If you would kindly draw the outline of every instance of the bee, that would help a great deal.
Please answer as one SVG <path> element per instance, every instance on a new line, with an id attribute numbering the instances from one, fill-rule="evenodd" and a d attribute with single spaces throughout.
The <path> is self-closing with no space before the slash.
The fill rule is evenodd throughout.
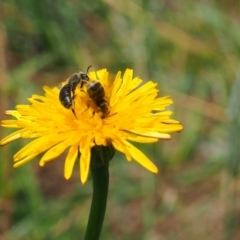
<path id="1" fill-rule="evenodd" d="M 76 115 L 73 107 L 76 87 L 79 85 L 80 89 L 86 92 L 91 100 L 93 101 L 102 114 L 102 118 L 106 117 L 110 112 L 108 103 L 107 102 L 104 98 L 105 96 L 105 92 L 103 87 L 99 81 L 94 81 L 96 80 L 90 81 L 90 79 L 88 75 L 87 76 L 88 71 L 91 66 L 89 66 L 86 73 L 82 72 L 76 73 L 70 76 L 68 80 L 67 84 L 62 87 L 59 94 L 59 99 L 64 108 L 71 109 L 76 118 Z"/>
<path id="2" fill-rule="evenodd" d="M 83 72 L 72 74 L 68 80 L 67 84 L 64 85 L 61 89 L 59 95 L 59 99 L 64 108 L 70 109 L 71 108 L 75 116 L 76 116 L 73 106 L 73 101 L 75 97 L 75 92 L 77 85 L 80 85 L 81 88 L 85 82 L 89 81 L 89 78 L 87 74 Z M 89 65 L 88 70 L 90 67 Z"/>
<path id="3" fill-rule="evenodd" d="M 104 98 L 105 96 L 105 92 L 103 87 L 100 82 L 96 81 L 88 81 L 86 85 L 86 90 L 89 97 L 95 104 L 101 112 L 102 114 L 102 118 L 106 117 L 110 112 L 109 106 L 107 102 Z"/>

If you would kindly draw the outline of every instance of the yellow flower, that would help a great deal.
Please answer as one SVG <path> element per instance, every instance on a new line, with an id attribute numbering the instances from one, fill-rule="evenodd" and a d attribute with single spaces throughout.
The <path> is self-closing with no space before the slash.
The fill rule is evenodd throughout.
<path id="1" fill-rule="evenodd" d="M 170 119 L 171 111 L 165 111 L 163 110 L 173 102 L 168 96 L 157 98 L 158 93 L 157 84 L 151 81 L 143 84 L 141 79 L 137 77 L 133 77 L 133 70 L 127 69 L 123 76 L 118 71 L 114 81 L 110 80 L 108 72 L 105 68 L 96 72 L 90 72 L 88 75 L 91 81 L 96 79 L 103 85 L 105 92 L 105 99 L 110 107 L 110 112 L 107 116 L 103 116 L 102 112 L 98 109 L 95 103 L 88 95 L 84 89 L 76 88 L 74 102 L 74 115 L 72 111 L 63 107 L 59 100 L 59 88 L 50 88 L 44 85 L 45 96 L 35 95 L 28 99 L 31 105 L 17 105 L 15 110 L 7 110 L 6 114 L 17 118 L 13 120 L 3 120 L 0 124 L 4 127 L 19 129 L 0 141 L 0 145 L 4 145 L 19 138 L 35 138 L 33 140 L 14 155 L 15 168 L 31 160 L 41 153 L 45 152 L 40 161 L 40 166 L 56 158 L 67 149 L 69 149 L 65 162 L 64 173 L 65 178 L 70 179 L 74 164 L 80 151 L 80 177 L 83 184 L 87 181 L 91 156 L 91 149 L 95 146 L 108 146 L 112 145 L 115 149 L 125 154 L 128 161 L 135 160 L 151 172 L 157 173 L 157 167 L 137 148 L 129 142 L 152 143 L 158 141 L 158 139 L 171 139 L 169 133 L 182 131 L 183 127 L 178 121 Z"/>

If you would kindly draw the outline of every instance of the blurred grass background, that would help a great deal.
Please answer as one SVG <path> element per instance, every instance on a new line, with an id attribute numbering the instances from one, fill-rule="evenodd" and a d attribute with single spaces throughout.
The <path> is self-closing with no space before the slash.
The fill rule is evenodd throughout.
<path id="1" fill-rule="evenodd" d="M 117 1 L 110 0 L 96 1 L 58 1 L 2 0 L 0 7 L 0 118 L 5 120 L 4 111 L 13 108 L 20 103 L 27 103 L 26 98 L 35 93 L 43 93 L 42 85 L 56 86 L 73 73 L 93 65 L 92 71 L 105 67 L 114 74 L 119 70 L 124 71 L 126 67 L 133 68 L 135 75 L 158 82 L 161 90 L 160 95 L 171 95 L 175 103 L 171 108 L 174 112 L 173 118 L 181 121 L 185 128 L 181 134 L 173 134 L 173 140 L 141 147 L 160 169 L 160 174 L 153 175 L 134 162 L 128 163 L 122 155 L 117 154 L 110 165 L 110 190 L 107 210 L 101 239 L 132 240 L 240 240 L 240 183 L 239 178 L 240 142 L 239 101 L 240 91 L 240 33 L 239 2 L 232 0 L 211 1 L 169 0 L 149 1 L 145 0 Z M 87 222 L 92 190 L 91 179 L 84 187 L 80 184 L 78 166 L 75 167 L 74 176 L 67 182 L 63 177 L 64 155 L 40 169 L 37 159 L 17 169 L 12 168 L 14 153 L 26 144 L 23 140 L 19 140 L 0 149 L 0 239 L 43 240 L 63 240 L 83 238 Z M 6 136 L 11 131 L 1 128 L 0 137 Z"/>

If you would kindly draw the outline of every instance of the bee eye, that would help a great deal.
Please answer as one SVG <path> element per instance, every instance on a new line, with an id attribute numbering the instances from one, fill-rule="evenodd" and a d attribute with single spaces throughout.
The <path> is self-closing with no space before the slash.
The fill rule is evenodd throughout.
<path id="1" fill-rule="evenodd" d="M 89 80 L 89 78 L 87 74 L 83 73 L 81 73 L 80 76 L 81 79 L 84 80 Z"/>

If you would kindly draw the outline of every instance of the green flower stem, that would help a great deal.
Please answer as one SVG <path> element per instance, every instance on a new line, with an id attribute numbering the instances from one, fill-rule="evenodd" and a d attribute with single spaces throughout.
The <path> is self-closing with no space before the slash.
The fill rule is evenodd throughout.
<path id="1" fill-rule="evenodd" d="M 103 164 L 99 166 L 94 166 L 94 164 L 90 164 L 90 169 L 92 177 L 93 187 L 93 193 L 90 213 L 89 216 L 87 228 L 84 240 L 98 240 L 100 236 L 104 218 L 106 208 L 108 191 L 109 180 L 108 161 Z"/>

